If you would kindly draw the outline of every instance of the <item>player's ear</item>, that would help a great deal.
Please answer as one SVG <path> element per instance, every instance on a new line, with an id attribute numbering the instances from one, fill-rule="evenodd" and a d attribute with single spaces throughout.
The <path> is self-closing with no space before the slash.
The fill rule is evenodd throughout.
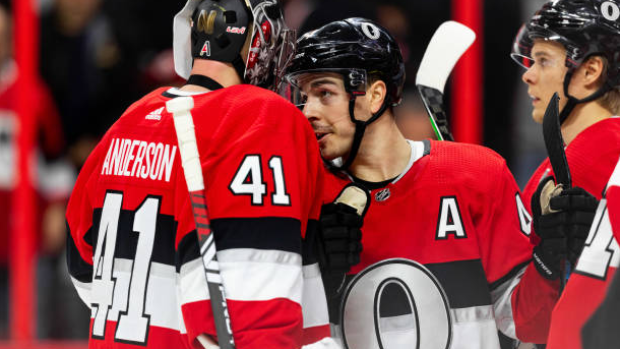
<path id="1" fill-rule="evenodd" d="M 599 88 L 604 82 L 604 74 L 606 69 L 606 65 L 604 59 L 599 56 L 592 56 L 582 63 L 580 70 L 582 70 L 583 78 L 586 87 L 591 88 L 595 90 Z"/>
<path id="2" fill-rule="evenodd" d="M 369 98 L 371 110 L 373 114 L 379 111 L 386 97 L 387 93 L 387 88 L 385 83 L 381 80 L 377 80 L 372 83 L 368 89 L 367 94 Z"/>

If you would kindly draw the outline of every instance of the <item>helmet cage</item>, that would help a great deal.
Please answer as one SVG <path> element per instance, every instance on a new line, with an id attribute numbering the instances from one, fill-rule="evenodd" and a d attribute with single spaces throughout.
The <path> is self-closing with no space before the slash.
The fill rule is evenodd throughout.
<path id="1" fill-rule="evenodd" d="M 185 7 L 175 16 L 173 30 L 173 45 L 175 69 L 178 75 L 186 79 L 189 77 L 194 59 L 208 59 L 232 64 L 243 81 L 260 87 L 276 89 L 289 62 L 295 47 L 295 32 L 287 27 L 277 0 L 187 0 Z M 241 52 L 249 36 L 251 45 L 247 57 L 241 57 Z"/>
<path id="2" fill-rule="evenodd" d="M 288 28 L 284 20 L 279 4 L 274 0 L 266 0 L 255 5 L 253 9 L 254 23 L 256 24 L 253 29 L 250 48 L 246 63 L 244 78 L 247 83 L 267 88 L 271 88 L 277 91 L 282 80 L 284 73 L 292 58 L 295 50 L 296 36 L 295 31 Z"/>

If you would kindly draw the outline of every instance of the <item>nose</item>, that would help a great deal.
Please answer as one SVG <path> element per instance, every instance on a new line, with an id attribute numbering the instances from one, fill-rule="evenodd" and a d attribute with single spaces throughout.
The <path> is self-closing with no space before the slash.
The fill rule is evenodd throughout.
<path id="1" fill-rule="evenodd" d="M 313 98 L 308 98 L 303 106 L 302 111 L 302 112 L 306 117 L 309 121 L 317 120 L 319 119 L 319 115 L 318 110 L 316 107 L 316 103 L 315 103 Z"/>
<path id="2" fill-rule="evenodd" d="M 529 85 L 535 83 L 536 75 L 535 71 L 536 67 L 535 65 L 527 69 L 527 70 L 522 76 L 522 81 L 527 84 Z"/>

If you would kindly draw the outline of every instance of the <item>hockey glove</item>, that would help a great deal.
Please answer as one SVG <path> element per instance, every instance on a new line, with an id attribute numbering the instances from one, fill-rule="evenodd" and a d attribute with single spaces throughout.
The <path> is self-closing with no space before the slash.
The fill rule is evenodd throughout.
<path id="1" fill-rule="evenodd" d="M 361 229 L 363 218 L 357 214 L 356 209 L 343 203 L 331 203 L 323 206 L 320 218 L 320 235 L 321 245 L 319 249 L 319 262 L 321 269 L 324 274 L 343 274 L 348 272 L 353 265 L 359 263 L 362 248 L 361 239 Z"/>
<path id="2" fill-rule="evenodd" d="M 367 210 L 370 199 L 369 192 L 358 185 L 350 184 L 343 190 L 334 202 L 323 206 L 319 222 L 319 232 L 318 255 L 319 263 L 326 292 L 329 298 L 333 297 L 339 293 L 344 283 L 345 276 L 351 267 L 359 263 L 362 246 L 361 240 L 362 236 L 361 230 L 364 215 Z"/>
<path id="3" fill-rule="evenodd" d="M 584 189 L 579 187 L 575 187 L 561 191 L 560 195 L 550 198 L 550 209 L 560 211 L 558 220 L 563 221 L 565 234 L 567 239 L 567 247 L 568 259 L 572 266 L 576 265 L 577 260 L 580 255 L 594 218 L 598 204 L 598 200 Z"/>
<path id="4" fill-rule="evenodd" d="M 539 185 L 531 200 L 531 206 L 533 218 L 533 224 L 534 230 L 540 239 L 540 242 L 534 247 L 533 254 L 533 262 L 538 272 L 547 279 L 554 280 L 560 277 L 567 254 L 567 242 L 566 235 L 564 230 L 566 217 L 562 212 L 551 212 L 549 209 L 550 198 L 558 192 L 552 177 L 546 177 Z"/>

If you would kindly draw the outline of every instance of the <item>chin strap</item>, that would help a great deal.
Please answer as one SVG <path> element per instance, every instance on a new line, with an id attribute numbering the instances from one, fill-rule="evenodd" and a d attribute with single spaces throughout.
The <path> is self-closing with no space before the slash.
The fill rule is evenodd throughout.
<path id="1" fill-rule="evenodd" d="M 352 146 L 346 161 L 340 166 L 330 165 L 330 167 L 343 171 L 343 170 L 347 170 L 354 160 L 359 150 L 360 145 L 367 126 L 378 119 L 386 111 L 389 103 L 387 95 L 380 109 L 375 113 L 367 121 L 357 120 L 354 114 L 355 102 L 358 95 L 353 94 L 349 102 L 349 112 L 351 120 L 355 125 L 355 131 Z"/>
<path id="2" fill-rule="evenodd" d="M 599 98 L 609 91 L 614 87 L 609 84 L 609 79 L 595 92 L 591 95 L 587 97 L 582 99 L 578 99 L 572 96 L 568 93 L 568 89 L 574 70 L 569 70 L 566 74 L 564 79 L 563 86 L 564 94 L 568 99 L 566 104 L 560 113 L 559 117 L 560 119 L 560 125 L 566 120 L 577 104 L 593 101 Z"/>

